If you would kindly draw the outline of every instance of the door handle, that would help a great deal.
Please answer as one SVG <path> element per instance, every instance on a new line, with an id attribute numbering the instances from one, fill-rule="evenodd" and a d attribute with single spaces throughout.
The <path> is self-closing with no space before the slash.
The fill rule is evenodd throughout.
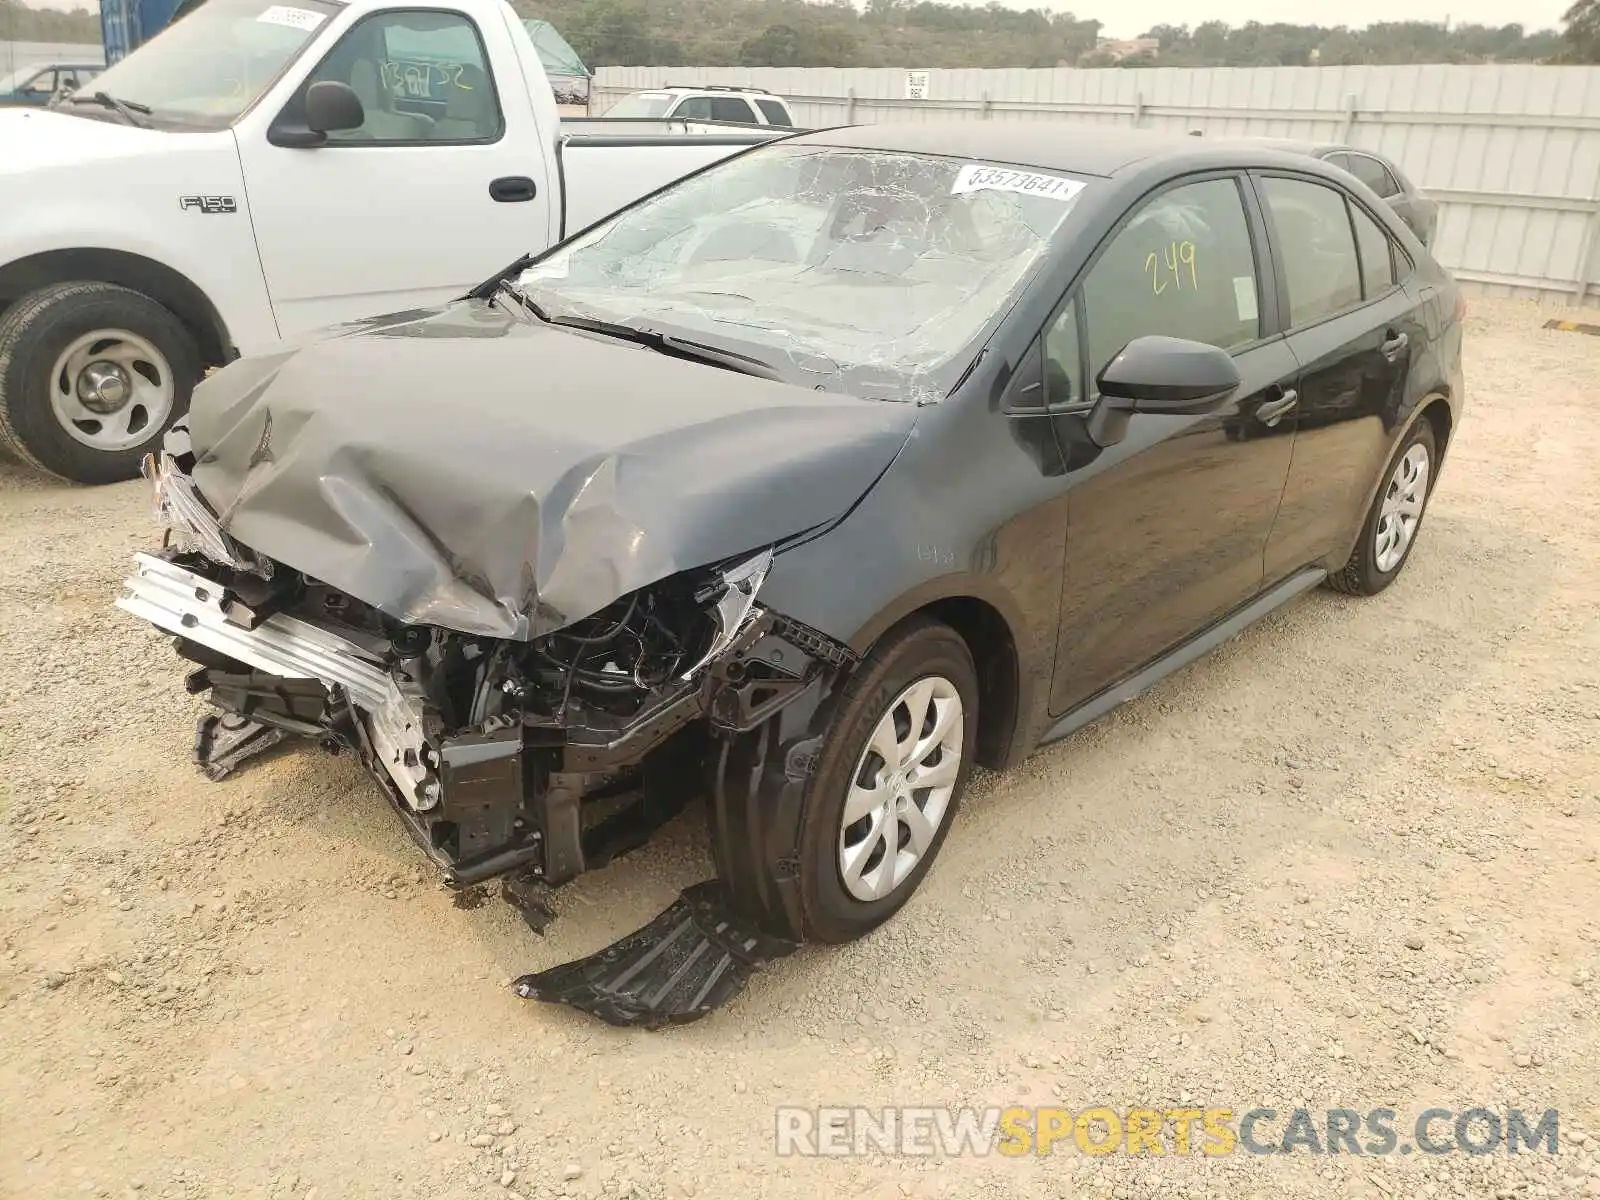
<path id="1" fill-rule="evenodd" d="M 1394 360 L 1409 343 L 1408 333 L 1402 332 L 1391 337 L 1380 345 L 1380 351 L 1387 359 Z"/>
<path id="2" fill-rule="evenodd" d="M 1272 427 L 1297 404 L 1298 394 L 1296 390 L 1288 389 L 1282 391 L 1278 398 L 1264 403 L 1256 410 L 1255 415 L 1263 424 Z"/>
<path id="3" fill-rule="evenodd" d="M 489 194 L 495 202 L 524 202 L 533 200 L 537 194 L 537 187 L 534 180 L 527 177 L 509 176 L 495 179 L 489 183 Z"/>

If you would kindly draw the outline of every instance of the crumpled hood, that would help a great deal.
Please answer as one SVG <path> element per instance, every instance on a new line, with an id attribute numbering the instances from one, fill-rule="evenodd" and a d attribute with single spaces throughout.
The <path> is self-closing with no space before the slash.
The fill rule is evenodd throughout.
<path id="1" fill-rule="evenodd" d="M 348 327 L 343 336 L 232 364 L 197 388 L 189 421 L 196 484 L 229 533 L 246 546 L 368 602 L 397 620 L 510 639 L 527 640 L 591 614 L 620 596 L 681 571 L 742 554 L 838 518 L 870 487 L 899 451 L 917 419 L 914 405 L 863 400 L 781 384 L 529 323 L 479 301 L 465 301 L 435 312 Z"/>

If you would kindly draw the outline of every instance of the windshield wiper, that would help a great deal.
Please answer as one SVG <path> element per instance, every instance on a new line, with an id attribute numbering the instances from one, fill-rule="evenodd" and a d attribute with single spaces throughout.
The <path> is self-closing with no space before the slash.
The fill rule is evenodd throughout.
<path id="1" fill-rule="evenodd" d="M 113 96 L 104 91 L 97 91 L 89 94 L 75 94 L 70 97 L 70 103 L 79 104 L 93 103 L 116 112 L 132 125 L 143 128 L 150 128 L 150 123 L 145 119 L 153 112 L 149 106 L 137 102 L 123 100 Z"/>
<path id="2" fill-rule="evenodd" d="M 547 323 L 552 323 L 552 319 L 544 308 L 529 296 L 508 281 L 502 279 L 489 299 L 504 293 L 508 294 L 525 310 L 542 322 Z"/>
<path id="3" fill-rule="evenodd" d="M 683 358 L 729 369 L 760 378 L 780 381 L 783 377 L 769 363 L 736 351 L 710 345 L 649 329 L 587 317 L 561 316 L 548 319 L 552 324 L 593 332 L 631 342 L 670 356 Z"/>

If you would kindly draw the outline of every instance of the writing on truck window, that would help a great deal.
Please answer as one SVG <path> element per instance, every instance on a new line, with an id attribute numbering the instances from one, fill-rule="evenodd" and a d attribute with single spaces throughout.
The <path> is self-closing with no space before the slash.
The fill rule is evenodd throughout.
<path id="1" fill-rule="evenodd" d="M 467 63 L 435 63 L 401 60 L 385 60 L 379 65 L 384 86 L 396 95 L 423 100 L 439 99 L 443 93 L 451 89 L 466 91 L 475 90 L 463 77 Z"/>

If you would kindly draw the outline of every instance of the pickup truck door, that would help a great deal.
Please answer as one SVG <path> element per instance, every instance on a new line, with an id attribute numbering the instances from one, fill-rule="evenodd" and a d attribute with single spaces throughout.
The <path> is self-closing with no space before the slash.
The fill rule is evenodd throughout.
<path id="1" fill-rule="evenodd" d="M 555 131 L 540 129 L 510 30 L 497 14 L 484 21 L 446 3 L 424 9 L 393 7 L 365 14 L 317 52 L 321 57 L 269 119 L 238 126 L 239 149 L 260 258 L 281 336 L 287 338 L 343 321 L 445 302 L 551 238 L 553 195 L 541 150 Z M 303 97 L 309 84 L 324 80 L 347 82 L 361 100 L 367 119 L 359 129 L 329 133 L 323 145 L 293 146 L 281 131 L 303 127 Z"/>

